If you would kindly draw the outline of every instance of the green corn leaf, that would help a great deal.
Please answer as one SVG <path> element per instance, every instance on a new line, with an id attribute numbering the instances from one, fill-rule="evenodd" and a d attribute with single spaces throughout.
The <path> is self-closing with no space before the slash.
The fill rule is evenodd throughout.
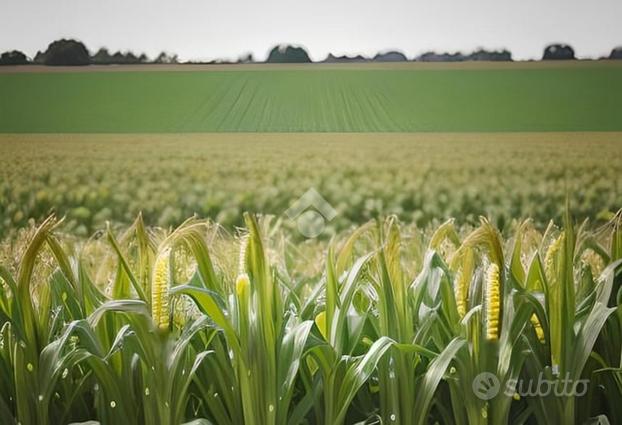
<path id="1" fill-rule="evenodd" d="M 417 415 L 415 424 L 420 425 L 427 423 L 427 416 L 436 390 L 448 367 L 458 351 L 466 344 L 466 340 L 459 338 L 454 338 L 447 346 L 431 363 L 424 377 L 418 390 L 419 395 L 416 400 L 414 409 Z"/>
<path id="2" fill-rule="evenodd" d="M 374 371 L 377 364 L 385 353 L 394 343 L 389 337 L 381 337 L 371 346 L 366 354 L 360 359 L 349 365 L 343 377 L 337 396 L 336 405 L 338 408 L 335 418 L 335 423 L 342 423 L 345 417 L 348 408 L 356 393 L 369 378 Z"/>

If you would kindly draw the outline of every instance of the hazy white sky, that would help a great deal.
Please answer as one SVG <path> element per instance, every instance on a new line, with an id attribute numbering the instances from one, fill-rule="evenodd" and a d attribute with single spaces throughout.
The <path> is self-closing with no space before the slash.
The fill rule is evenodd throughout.
<path id="1" fill-rule="evenodd" d="M 399 49 L 411 57 L 428 50 L 445 51 L 470 51 L 478 47 L 510 49 L 516 59 L 539 58 L 545 45 L 552 42 L 566 42 L 572 45 L 579 57 L 596 57 L 609 54 L 613 47 L 622 45 L 622 0 L 257 0 L 0 0 L 0 51 L 17 48 L 31 56 L 55 39 L 69 37 L 81 39 L 93 52 L 103 45 L 114 51 L 130 49 L 135 52 L 146 52 L 151 58 L 163 50 L 178 53 L 181 59 L 236 58 L 243 53 L 252 52 L 256 59 L 264 59 L 270 47 L 279 43 L 292 43 L 305 46 L 314 60 L 323 59 L 328 52 L 373 54 L 380 50 Z"/>

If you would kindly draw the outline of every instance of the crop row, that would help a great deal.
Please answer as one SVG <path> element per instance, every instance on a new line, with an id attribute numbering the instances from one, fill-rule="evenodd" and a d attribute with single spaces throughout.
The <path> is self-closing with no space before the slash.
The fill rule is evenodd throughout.
<path id="1" fill-rule="evenodd" d="M 620 363 L 622 348 L 621 272 L 622 234 L 620 213 L 604 226 L 576 225 L 567 213 L 560 228 L 551 224 L 542 232 L 529 220 L 519 223 L 507 239 L 485 218 L 474 228 L 457 228 L 451 220 L 425 233 L 394 218 L 369 223 L 324 242 L 291 243 L 291 234 L 274 221 L 246 214 L 244 229 L 232 236 L 216 224 L 190 218 L 173 231 L 145 227 L 141 216 L 121 234 L 109 227 L 104 234 L 85 240 L 61 233 L 53 216 L 36 228 L 21 231 L 9 249 L 5 247 L 0 272 L 0 414 L 6 424 L 41 425 L 95 420 L 103 424 L 331 424 L 375 423 L 398 424 L 580 424 L 592 420 L 622 422 Z"/>
<path id="2" fill-rule="evenodd" d="M 212 219 L 229 228 L 240 224 L 243 210 L 280 216 L 310 188 L 314 188 L 337 210 L 337 215 L 328 225 L 333 233 L 383 215 L 395 214 L 402 220 L 423 227 L 455 216 L 459 223 L 476 224 L 478 215 L 486 215 L 503 230 L 516 217 L 531 217 L 542 226 L 550 219 L 560 219 L 565 198 L 569 196 L 576 218 L 608 218 L 619 207 L 622 194 L 622 145 L 617 134 L 547 134 L 531 135 L 494 134 L 452 135 L 380 135 L 291 134 L 136 136 L 103 135 L 7 136 L 0 137 L 0 156 L 5 160 L 0 168 L 0 236 L 27 225 L 30 219 L 40 221 L 52 212 L 66 217 L 66 224 L 75 234 L 88 235 L 103 227 L 107 221 L 128 225 L 140 211 L 146 222 L 161 226 L 175 226 L 194 213 Z"/>

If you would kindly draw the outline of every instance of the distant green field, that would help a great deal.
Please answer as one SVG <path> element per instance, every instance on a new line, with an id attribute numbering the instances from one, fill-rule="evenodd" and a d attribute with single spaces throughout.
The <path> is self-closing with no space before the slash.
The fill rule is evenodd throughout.
<path id="1" fill-rule="evenodd" d="M 272 68 L 226 71 L 36 72 L 0 74 L 0 133 L 39 133 L 54 132 L 77 133 L 268 132 L 391 132 L 406 131 L 485 132 L 502 131 L 622 131 L 622 67 L 595 62 L 586 66 L 493 68 L 474 69 L 454 68 L 435 70 L 416 68 L 379 69 L 346 67 L 342 69 Z"/>

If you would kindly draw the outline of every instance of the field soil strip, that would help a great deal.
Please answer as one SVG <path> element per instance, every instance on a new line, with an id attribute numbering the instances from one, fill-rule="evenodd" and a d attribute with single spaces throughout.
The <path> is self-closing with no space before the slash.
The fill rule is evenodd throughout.
<path id="1" fill-rule="evenodd" d="M 432 62 L 376 62 L 330 63 L 276 64 L 270 63 L 234 64 L 223 63 L 205 64 L 153 64 L 119 65 L 59 66 L 29 65 L 1 66 L 0 73 L 70 73 L 93 72 L 192 72 L 255 71 L 315 70 L 319 71 L 326 70 L 515 70 L 583 68 L 604 67 L 622 69 L 622 60 L 576 60 L 574 61 L 517 61 L 513 62 L 495 61 Z"/>

